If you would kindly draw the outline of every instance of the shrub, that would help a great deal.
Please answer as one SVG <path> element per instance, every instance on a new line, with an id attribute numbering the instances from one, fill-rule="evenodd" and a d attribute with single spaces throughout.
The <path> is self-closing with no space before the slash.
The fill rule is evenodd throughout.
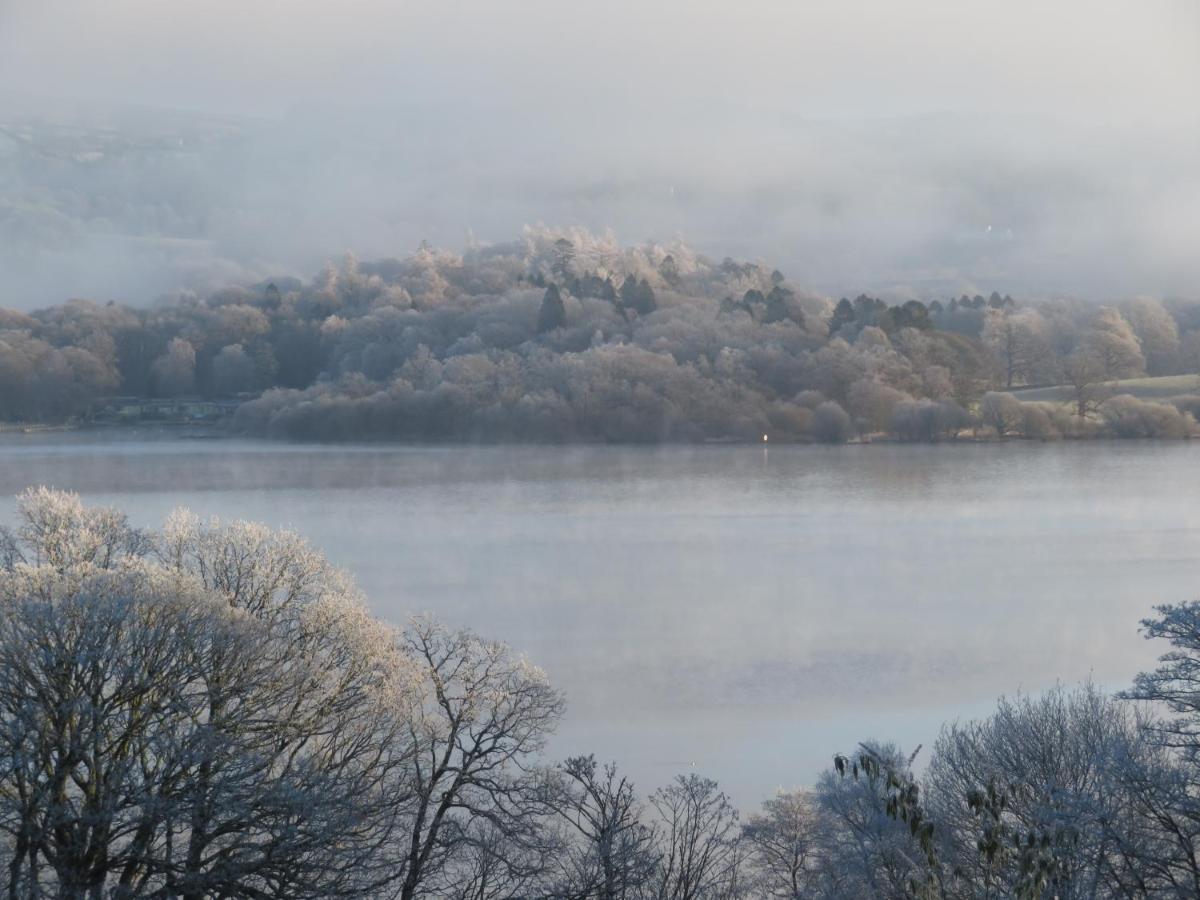
<path id="1" fill-rule="evenodd" d="M 1120 438 L 1187 438 L 1196 432 L 1196 420 L 1188 413 L 1182 412 L 1174 405 L 1139 399 L 1130 395 L 1118 395 L 1105 402 L 1100 409 L 1105 433 Z"/>
<path id="2" fill-rule="evenodd" d="M 955 437 L 959 430 L 971 424 L 971 416 L 958 404 L 947 401 L 935 401 L 922 399 L 898 403 L 891 419 L 891 432 L 902 440 L 934 442 L 943 439 Z"/>
<path id="3" fill-rule="evenodd" d="M 817 406 L 813 413 L 810 428 L 810 435 L 816 440 L 823 443 L 844 443 L 852 436 L 853 432 L 852 424 L 849 416 L 839 404 L 833 401 L 826 401 Z"/>

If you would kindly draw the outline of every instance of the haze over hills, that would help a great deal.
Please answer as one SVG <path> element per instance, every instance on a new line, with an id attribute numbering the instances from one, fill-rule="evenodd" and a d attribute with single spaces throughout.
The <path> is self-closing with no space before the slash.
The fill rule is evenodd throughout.
<path id="1" fill-rule="evenodd" d="M 1200 189 L 1186 146 L 1070 127 L 1036 116 L 983 117 L 954 113 L 885 117 L 813 118 L 731 102 L 644 112 L 612 110 L 581 120 L 546 120 L 539 110 L 494 110 L 467 103 L 445 107 L 422 101 L 377 107 L 310 103 L 278 115 L 232 116 L 113 104 L 49 103 L 11 96 L 0 100 L 0 305 L 26 310 L 78 297 L 145 304 L 161 295 L 286 274 L 307 277 L 348 248 L 365 258 L 406 255 L 423 241 L 456 249 L 471 240 L 500 241 L 536 222 L 613 230 L 624 240 L 681 238 L 709 255 L 769 259 L 806 287 L 835 297 L 865 292 L 900 301 L 999 291 L 1017 296 L 1072 296 L 1105 302 L 1136 295 L 1194 297 L 1200 274 L 1186 239 L 1200 224 L 1187 192 Z"/>
<path id="2" fill-rule="evenodd" d="M 94 8 L 47 0 L 0 7 L 0 285 L 0 304 L 27 310 L 77 296 L 144 303 L 163 293 L 285 274 L 306 278 L 348 249 L 364 259 L 405 256 L 424 240 L 444 248 L 507 240 L 527 224 L 614 230 L 623 243 L 681 239 L 710 256 L 769 260 L 805 288 L 834 297 L 869 293 L 891 301 L 1001 292 L 1021 299 L 1065 295 L 1104 303 L 1141 295 L 1194 298 L 1200 281 L 1194 237 L 1200 230 L 1200 22 L 1194 2 L 1167 0 L 1143 6 L 1100 0 L 1011 9 L 977 0 L 959 3 L 820 0 L 798 4 L 615 0 L 596 8 L 539 0 L 509 6 L 472 0 L 424 6 L 365 0 L 342 3 L 217 0 L 164 11 L 150 0 L 116 0 Z"/>

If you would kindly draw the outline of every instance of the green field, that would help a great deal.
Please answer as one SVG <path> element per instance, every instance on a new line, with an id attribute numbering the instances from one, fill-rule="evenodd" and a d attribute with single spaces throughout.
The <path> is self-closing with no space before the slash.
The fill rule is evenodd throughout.
<path id="1" fill-rule="evenodd" d="M 1185 394 L 1200 394 L 1200 374 L 1187 374 L 1166 376 L 1126 379 L 1110 383 L 1108 387 L 1112 395 L 1129 394 L 1142 399 L 1163 399 Z M 1024 401 L 1052 401 L 1069 402 L 1072 396 L 1072 388 L 1067 385 L 1030 388 L 1018 388 L 1011 391 L 1013 395 Z"/>

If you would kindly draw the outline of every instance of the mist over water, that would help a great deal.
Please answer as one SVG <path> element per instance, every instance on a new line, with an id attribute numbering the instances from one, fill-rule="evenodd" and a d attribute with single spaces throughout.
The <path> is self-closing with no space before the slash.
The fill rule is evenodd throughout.
<path id="1" fill-rule="evenodd" d="M 568 695 L 568 714 L 549 751 L 556 758 L 583 751 L 618 760 L 646 791 L 689 767 L 719 779 L 741 805 L 750 806 L 777 788 L 808 784 L 834 753 L 872 735 L 929 746 L 943 720 L 983 714 L 998 695 L 1090 678 L 1117 689 L 1150 664 L 1156 650 L 1137 635 L 1137 623 L 1156 604 L 1194 599 L 1200 531 L 1200 454 L 1191 444 L 1151 443 L 957 446 L 574 448 L 352 448 L 74 434 L 55 436 L 4 436 L 0 443 L 0 493 L 7 497 L 33 483 L 78 490 L 88 502 L 120 505 L 140 525 L 155 525 L 173 507 L 294 527 L 356 576 L 374 611 L 394 623 L 425 610 L 526 651 Z M 0 518 L 11 523 L 10 499 Z"/>

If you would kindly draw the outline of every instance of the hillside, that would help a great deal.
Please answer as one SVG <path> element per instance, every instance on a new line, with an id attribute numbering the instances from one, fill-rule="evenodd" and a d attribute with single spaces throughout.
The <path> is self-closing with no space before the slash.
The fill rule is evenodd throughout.
<path id="1" fill-rule="evenodd" d="M 1118 379 L 1108 383 L 1107 390 L 1112 396 L 1124 394 L 1147 400 L 1162 400 L 1190 394 L 1200 394 L 1200 374 L 1179 374 L 1164 376 Z M 1013 389 L 1012 394 L 1022 401 L 1047 401 L 1070 402 L 1072 397 L 1072 386 L 1063 385 Z"/>

